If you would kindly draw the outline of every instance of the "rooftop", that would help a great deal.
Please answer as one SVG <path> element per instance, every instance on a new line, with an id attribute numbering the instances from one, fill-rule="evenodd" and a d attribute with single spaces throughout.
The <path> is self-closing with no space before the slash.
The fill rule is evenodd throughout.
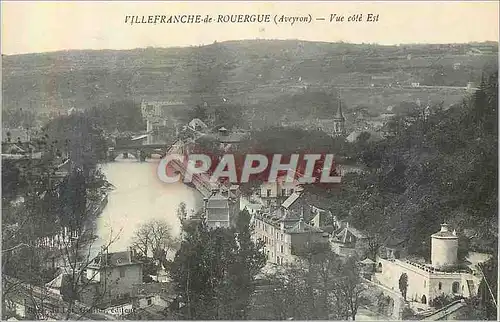
<path id="1" fill-rule="evenodd" d="M 449 229 L 449 225 L 445 223 L 444 222 L 441 226 L 441 230 L 438 232 L 432 235 L 431 237 L 435 238 L 439 238 L 456 239 L 458 238 L 454 229 L 453 232 L 450 232 Z"/>
<path id="2" fill-rule="evenodd" d="M 123 251 L 121 252 L 107 253 L 96 256 L 89 267 L 93 267 L 116 266 L 121 266 L 130 265 L 141 264 L 141 262 L 134 259 L 132 253 L 128 251 Z"/>
<path id="3" fill-rule="evenodd" d="M 356 239 L 361 239 L 366 237 L 365 234 L 355 228 L 348 226 L 338 230 L 334 235 L 333 240 L 342 243 L 348 243 L 355 242 Z"/>
<path id="4" fill-rule="evenodd" d="M 309 232 L 318 233 L 324 233 L 322 232 L 324 231 L 319 228 L 313 226 L 306 223 L 301 220 L 302 221 L 300 221 L 290 228 L 285 231 L 288 233 L 305 233 Z"/>
<path id="5" fill-rule="evenodd" d="M 294 204 L 301 195 L 301 193 L 299 192 L 294 192 L 283 202 L 281 206 L 287 209 Z"/>

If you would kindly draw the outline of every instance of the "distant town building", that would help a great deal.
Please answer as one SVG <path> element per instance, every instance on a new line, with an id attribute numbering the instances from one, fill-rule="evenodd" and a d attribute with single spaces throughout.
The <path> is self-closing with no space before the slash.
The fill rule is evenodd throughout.
<path id="1" fill-rule="evenodd" d="M 197 118 L 195 118 L 189 122 L 188 125 L 189 128 L 195 131 L 202 131 L 207 129 L 208 127 L 204 122 Z"/>
<path id="2" fill-rule="evenodd" d="M 473 55 L 471 56 L 480 55 L 489 55 L 493 54 L 498 53 L 498 48 L 494 46 L 472 46 L 467 53 L 467 55 Z"/>
<path id="3" fill-rule="evenodd" d="M 231 131 L 224 127 L 220 127 L 216 134 L 216 140 L 219 142 L 221 150 L 227 151 L 232 148 L 237 148 L 238 144 L 248 137 L 249 132 L 241 130 L 235 130 Z"/>
<path id="4" fill-rule="evenodd" d="M 162 130 L 164 132 L 167 126 L 175 129 L 177 133 L 179 125 L 178 118 L 184 114 L 187 107 L 184 103 L 173 101 L 147 101 L 145 100 L 141 102 L 141 112 L 143 117 L 146 121 L 146 130 L 149 135 L 147 139 L 147 144 L 151 144 L 160 139 Z"/>
<path id="5" fill-rule="evenodd" d="M 342 110 L 342 106 L 340 94 L 339 93 L 338 100 L 338 108 L 333 120 L 334 120 L 333 129 L 334 134 L 338 136 L 346 134 L 345 133 L 345 118 Z"/>
<path id="6" fill-rule="evenodd" d="M 349 134 L 346 139 L 348 142 L 352 143 L 357 141 L 360 137 L 362 133 L 366 133 L 369 135 L 368 140 L 368 142 L 374 142 L 379 141 L 383 139 L 383 137 L 379 132 L 371 130 L 366 130 L 368 131 L 354 131 Z"/>

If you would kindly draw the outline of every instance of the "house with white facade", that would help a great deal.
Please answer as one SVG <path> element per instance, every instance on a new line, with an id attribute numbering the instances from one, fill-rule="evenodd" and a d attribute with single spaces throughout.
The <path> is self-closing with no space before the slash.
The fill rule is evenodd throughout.
<path id="1" fill-rule="evenodd" d="M 455 231 L 450 231 L 448 224 L 441 224 L 441 230 L 431 236 L 431 263 L 417 262 L 412 260 L 406 259 L 389 258 L 385 259 L 379 257 L 376 262 L 377 268 L 377 272 L 374 276 L 374 280 L 386 287 L 399 293 L 399 281 L 402 275 L 406 275 L 407 279 L 407 300 L 417 302 L 428 305 L 432 300 L 441 295 L 446 295 L 454 297 L 462 297 L 466 298 L 476 295 L 479 284 L 482 278 L 481 274 L 471 269 L 459 264 L 457 256 L 458 246 L 458 237 Z"/>

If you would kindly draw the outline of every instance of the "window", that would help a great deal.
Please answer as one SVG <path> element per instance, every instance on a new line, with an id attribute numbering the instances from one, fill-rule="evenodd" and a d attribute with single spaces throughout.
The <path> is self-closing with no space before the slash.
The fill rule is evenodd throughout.
<path id="1" fill-rule="evenodd" d="M 120 278 L 124 278 L 125 276 L 125 269 L 126 268 L 122 267 L 120 269 Z"/>
<path id="2" fill-rule="evenodd" d="M 286 196 L 286 189 L 282 189 L 281 191 L 281 195 L 284 196 Z"/>
<path id="3" fill-rule="evenodd" d="M 452 292 L 454 293 L 458 293 L 460 288 L 460 286 L 459 282 L 453 282 L 452 287 Z"/>
<path id="4" fill-rule="evenodd" d="M 442 284 L 443 283 L 439 282 L 438 287 L 439 290 L 442 290 Z"/>
<path id="5" fill-rule="evenodd" d="M 266 191 L 267 195 L 267 197 L 270 197 L 271 195 L 271 189 L 267 189 L 267 193 Z"/>
<path id="6" fill-rule="evenodd" d="M 282 244 L 280 247 L 280 252 L 283 253 L 284 253 L 284 247 Z"/>
<path id="7" fill-rule="evenodd" d="M 280 237 L 281 241 L 283 241 L 283 235 L 282 233 Z"/>
<path id="8" fill-rule="evenodd" d="M 152 297 L 148 297 L 147 300 L 147 305 L 151 305 L 152 303 Z"/>

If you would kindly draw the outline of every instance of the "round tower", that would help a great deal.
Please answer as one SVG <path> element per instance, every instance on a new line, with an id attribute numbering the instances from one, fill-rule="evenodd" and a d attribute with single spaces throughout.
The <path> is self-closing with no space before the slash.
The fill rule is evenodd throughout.
<path id="1" fill-rule="evenodd" d="M 441 226 L 441 230 L 435 234 L 431 235 L 431 265 L 436 268 L 448 265 L 453 265 L 457 263 L 458 242 L 458 238 L 455 231 L 451 232 L 449 231 L 449 227 L 445 222 Z"/>

